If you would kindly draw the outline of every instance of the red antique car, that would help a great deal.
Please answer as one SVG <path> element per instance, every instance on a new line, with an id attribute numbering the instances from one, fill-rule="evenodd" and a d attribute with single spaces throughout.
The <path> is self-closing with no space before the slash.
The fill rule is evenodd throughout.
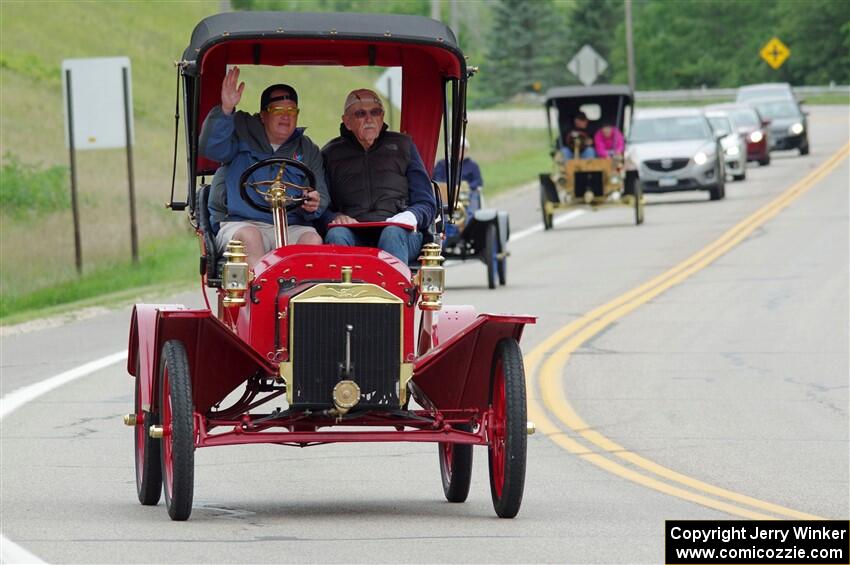
<path id="1" fill-rule="evenodd" d="M 423 249 L 419 265 L 412 268 L 379 249 L 354 247 L 287 245 L 284 209 L 294 203 L 281 176 L 284 166 L 304 166 L 296 161 L 273 159 L 259 163 L 281 167 L 275 181 L 259 188 L 274 215 L 279 245 L 250 270 L 241 244 L 233 240 L 220 258 L 212 242 L 206 203 L 209 189 L 204 183 L 219 165 L 198 155 L 198 137 L 204 118 L 218 101 L 227 65 L 320 65 L 402 67 L 403 95 L 401 129 L 413 138 L 426 164 L 433 164 L 442 125 L 449 154 L 448 210 L 457 203 L 467 82 L 471 72 L 451 30 L 437 21 L 417 16 L 243 12 L 211 16 L 198 24 L 178 66 L 178 84 L 183 83 L 188 163 L 188 200 L 170 203 L 173 210 L 186 210 L 201 242 L 201 280 L 217 292 L 218 304 L 199 309 L 163 304 L 137 304 L 133 310 L 129 341 L 128 371 L 135 379 L 135 409 L 124 421 L 135 429 L 136 490 L 141 504 L 156 505 L 163 491 L 170 518 L 185 521 L 192 513 L 194 453 L 197 448 L 258 443 L 305 447 L 337 442 L 437 442 L 445 498 L 453 502 L 465 501 L 470 487 L 473 445 L 487 446 L 492 500 L 499 517 L 514 517 L 520 509 L 525 477 L 526 437 L 534 428 L 526 419 L 525 381 L 519 339 L 532 316 L 477 314 L 471 306 L 442 306 L 444 283 L 439 229 Z M 269 409 L 272 400 L 283 408 Z"/>

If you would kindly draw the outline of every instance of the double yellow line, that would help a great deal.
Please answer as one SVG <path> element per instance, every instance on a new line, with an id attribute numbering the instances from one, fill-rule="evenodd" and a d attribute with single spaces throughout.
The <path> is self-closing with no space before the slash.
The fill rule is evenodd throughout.
<path id="1" fill-rule="evenodd" d="M 745 239 L 756 229 L 775 216 L 831 172 L 847 157 L 850 146 L 849 142 L 826 161 L 776 198 L 727 231 L 712 243 L 674 267 L 606 304 L 596 308 L 562 328 L 542 342 L 525 357 L 528 392 L 528 414 L 539 430 L 564 449 L 605 470 L 652 489 L 740 517 L 755 519 L 795 518 L 800 519 L 822 519 L 817 516 L 797 511 L 705 483 L 667 468 L 626 449 L 593 429 L 574 410 L 565 396 L 560 380 L 570 355 L 584 343 L 614 322 L 707 266 Z M 563 432 L 561 427 L 549 418 L 550 413 L 573 433 L 572 437 Z M 545 411 L 537 398 L 536 381 L 539 369 L 540 390 Z"/>

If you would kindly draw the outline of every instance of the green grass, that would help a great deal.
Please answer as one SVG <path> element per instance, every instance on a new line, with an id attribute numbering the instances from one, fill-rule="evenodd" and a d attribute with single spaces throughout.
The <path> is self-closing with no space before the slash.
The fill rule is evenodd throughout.
<path id="1" fill-rule="evenodd" d="M 5 324 L 15 323 L 34 317 L 63 310 L 57 306 L 72 304 L 79 306 L 102 304 L 106 296 L 109 301 L 130 295 L 116 291 L 148 287 L 171 288 L 190 285 L 193 280 L 199 280 L 198 267 L 198 242 L 194 237 L 184 235 L 161 240 L 144 246 L 140 251 L 139 264 L 126 261 L 102 265 L 78 278 L 40 289 L 30 293 L 13 296 L 3 293 L 0 299 L 0 319 Z"/>
<path id="2" fill-rule="evenodd" d="M 467 135 L 470 142 L 469 156 L 476 160 L 481 168 L 484 185 L 485 194 L 490 197 L 511 188 L 527 183 L 536 179 L 539 173 L 548 171 L 551 167 L 551 159 L 548 152 L 548 135 L 546 129 L 518 128 L 500 128 L 490 125 L 468 124 Z"/>
<path id="3" fill-rule="evenodd" d="M 71 201 L 68 193 L 67 168 L 60 165 L 55 165 L 47 168 L 23 163 L 14 155 L 7 152 L 3 157 L 0 169 L 0 206 L 6 214 L 17 217 L 30 216 L 35 214 L 68 209 Z"/>
<path id="4" fill-rule="evenodd" d="M 166 284 L 196 275 L 198 256 L 196 244 L 186 233 L 186 215 L 165 210 L 171 183 L 175 73 L 173 62 L 181 56 L 196 22 L 220 9 L 218 0 L 183 2 L 58 2 L 3 0 L 0 4 L 0 116 L 0 146 L 21 172 L 67 171 L 69 156 L 65 147 L 61 67 L 63 59 L 127 55 L 131 59 L 135 130 L 134 160 L 138 231 L 143 261 L 137 268 L 128 263 L 130 248 L 126 155 L 123 149 L 77 152 L 77 170 L 84 272 L 80 278 L 74 267 L 73 219 L 67 205 L 23 216 L 4 204 L 0 212 L 0 317 L 4 324 L 36 311 L 86 300 L 97 301 L 100 294 L 151 284 Z M 268 83 L 287 82 L 298 90 L 302 111 L 298 124 L 308 127 L 307 134 L 320 145 L 337 135 L 343 98 L 349 90 L 373 84 L 382 68 L 286 67 L 242 68 L 246 87 L 240 109 L 256 112 L 260 93 Z M 529 181 L 548 166 L 545 136 L 541 131 L 469 127 L 475 150 L 471 155 L 481 164 L 488 195 Z M 176 196 L 180 200 L 186 192 L 184 145 L 181 121 Z M 40 177 L 25 182 L 15 195 L 26 195 L 25 187 L 42 188 Z M 68 191 L 66 173 L 61 190 Z"/>

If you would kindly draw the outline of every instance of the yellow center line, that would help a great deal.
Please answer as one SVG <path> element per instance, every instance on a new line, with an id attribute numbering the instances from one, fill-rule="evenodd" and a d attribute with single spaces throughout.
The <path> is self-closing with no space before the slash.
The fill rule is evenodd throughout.
<path id="1" fill-rule="evenodd" d="M 846 158 L 850 147 L 848 143 L 821 165 L 770 202 L 734 226 L 712 243 L 669 270 L 588 313 L 567 325 L 545 340 L 526 356 L 526 372 L 528 376 L 529 417 L 538 425 L 538 429 L 563 448 L 608 471 L 653 489 L 736 515 L 757 519 L 767 519 L 771 517 L 693 493 L 646 476 L 607 458 L 566 435 L 549 419 L 537 400 L 534 384 L 535 371 L 542 361 L 540 384 L 544 405 L 570 430 L 603 450 L 658 476 L 706 493 L 786 517 L 816 519 L 820 517 L 787 508 L 708 484 L 669 469 L 629 451 L 588 426 L 568 402 L 560 383 L 562 372 L 571 354 L 585 342 L 615 321 L 704 268 L 742 241 L 758 228 L 814 186 Z M 546 354 L 551 352 L 551 356 L 543 362 Z"/>

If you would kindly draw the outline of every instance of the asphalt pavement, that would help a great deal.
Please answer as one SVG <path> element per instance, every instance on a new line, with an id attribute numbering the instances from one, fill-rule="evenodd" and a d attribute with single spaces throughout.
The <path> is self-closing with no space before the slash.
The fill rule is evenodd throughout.
<path id="1" fill-rule="evenodd" d="M 496 519 L 490 501 L 485 450 L 476 448 L 472 490 L 466 504 L 449 504 L 443 498 L 435 445 L 346 444 L 300 449 L 271 446 L 244 446 L 198 450 L 194 509 L 190 522 L 171 523 L 163 507 L 139 506 L 135 493 L 132 431 L 121 424 L 121 415 L 132 410 L 133 384 L 120 361 L 57 388 L 3 415 L 0 425 L 0 514 L 3 535 L 25 551 L 47 562 L 357 562 L 362 563 L 441 562 L 662 563 L 664 519 L 731 519 L 755 513 L 783 519 L 795 514 L 839 519 L 850 516 L 848 298 L 850 291 L 848 220 L 848 108 L 839 106 L 811 107 L 812 154 L 776 153 L 770 167 L 753 166 L 745 183 L 728 183 L 726 200 L 709 202 L 706 192 L 648 196 L 645 225 L 635 227 L 631 208 L 574 213 L 543 233 L 535 184 L 489 202 L 510 212 L 512 230 L 506 287 L 488 291 L 483 264 L 471 262 L 448 268 L 446 304 L 474 304 L 479 311 L 526 313 L 540 317 L 523 335 L 523 351 L 535 361 L 528 374 L 531 413 L 541 416 L 539 433 L 529 438 L 529 466 L 522 510 L 515 520 Z M 5 402 L 14 391 L 126 348 L 130 306 L 59 325 L 31 331 L 3 332 L 1 390 Z M 576 347 L 553 338 L 596 308 L 610 303 L 684 262 L 793 187 L 803 187 L 787 206 L 764 220 L 710 263 L 669 277 L 670 287 L 587 331 Z M 198 292 L 162 299 L 200 306 Z"/>

